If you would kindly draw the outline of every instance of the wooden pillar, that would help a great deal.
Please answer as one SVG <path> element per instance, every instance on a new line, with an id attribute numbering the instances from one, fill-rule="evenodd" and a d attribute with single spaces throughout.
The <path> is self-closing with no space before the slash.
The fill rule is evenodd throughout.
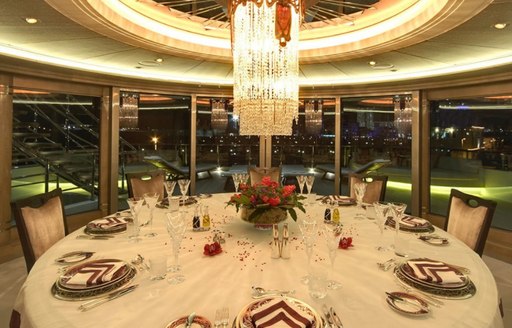
<path id="1" fill-rule="evenodd" d="M 1 133 L 0 138 L 0 181 L 4 181 L 0 186 L 0 245 L 8 244 L 10 240 L 10 229 L 11 213 L 10 208 L 11 182 L 12 144 L 13 114 L 12 75 L 0 75 L 0 129 Z"/>

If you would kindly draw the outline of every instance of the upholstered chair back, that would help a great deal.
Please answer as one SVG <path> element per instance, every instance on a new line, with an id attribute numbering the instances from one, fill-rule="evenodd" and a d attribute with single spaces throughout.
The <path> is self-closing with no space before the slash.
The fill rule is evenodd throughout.
<path id="1" fill-rule="evenodd" d="M 61 189 L 57 189 L 51 192 L 37 195 L 11 203 L 14 215 L 27 266 L 27 271 L 30 271 L 37 259 L 53 245 L 67 234 L 67 226 L 65 218 Z"/>
<path id="2" fill-rule="evenodd" d="M 260 183 L 264 176 L 269 176 L 272 181 L 277 181 L 275 182 L 281 183 L 281 168 L 279 167 L 263 168 L 253 167 L 249 167 L 248 172 L 249 173 L 250 183 L 253 184 Z"/>
<path id="3" fill-rule="evenodd" d="M 381 175 L 371 175 L 353 174 L 349 174 L 349 194 L 351 198 L 355 198 L 355 194 L 354 185 L 357 183 L 363 182 L 367 183 L 366 191 L 363 200 L 364 203 L 372 204 L 373 202 L 380 201 L 384 201 L 387 184 L 388 177 Z"/>
<path id="4" fill-rule="evenodd" d="M 479 197 L 464 193 L 453 188 L 451 191 L 447 218 L 445 226 L 445 230 L 462 241 L 481 256 L 483 252 L 493 216 L 496 208 L 496 202 L 490 200 L 486 200 Z"/>
<path id="5" fill-rule="evenodd" d="M 164 171 L 157 170 L 159 171 L 147 172 L 140 172 L 128 173 L 126 174 L 128 185 L 128 191 L 129 197 L 142 197 L 146 193 L 157 193 L 159 196 L 159 200 L 162 200 L 165 196 L 165 188 L 164 183 L 165 179 L 165 175 Z"/>

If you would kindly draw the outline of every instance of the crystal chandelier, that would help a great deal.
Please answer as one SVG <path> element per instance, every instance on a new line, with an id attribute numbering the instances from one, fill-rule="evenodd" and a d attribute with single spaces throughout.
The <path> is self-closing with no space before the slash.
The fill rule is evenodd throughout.
<path id="1" fill-rule="evenodd" d="M 302 0 L 231 0 L 231 7 L 232 45 L 234 72 L 234 114 L 239 115 L 240 125 L 240 135 L 292 135 L 293 121 L 297 122 L 299 101 L 298 100 L 298 75 L 299 69 L 298 56 L 299 26 L 302 20 L 304 7 Z"/>
<path id="2" fill-rule="evenodd" d="M 127 129 L 138 129 L 138 121 L 139 99 L 139 94 L 135 93 L 122 92 L 120 97 L 119 118 L 119 128 L 124 130 Z"/>
<path id="3" fill-rule="evenodd" d="M 226 102 L 222 100 L 211 99 L 211 125 L 212 129 L 223 133 L 226 129 L 228 124 L 228 115 L 227 111 L 225 107 L 226 106 Z"/>
<path id="4" fill-rule="evenodd" d="M 321 100 L 305 100 L 305 125 L 307 133 L 313 135 L 320 134 L 322 127 L 322 110 L 323 104 Z"/>
<path id="5" fill-rule="evenodd" d="M 398 137 L 404 139 L 409 137 L 411 133 L 412 115 L 411 100 L 412 100 L 410 96 L 394 96 L 394 121 L 395 127 L 397 131 Z"/>

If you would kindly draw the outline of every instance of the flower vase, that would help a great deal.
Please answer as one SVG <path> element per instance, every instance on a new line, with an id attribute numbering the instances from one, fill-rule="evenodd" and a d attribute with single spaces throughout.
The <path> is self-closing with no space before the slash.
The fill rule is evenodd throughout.
<path id="1" fill-rule="evenodd" d="M 266 209 L 259 215 L 255 217 L 251 218 L 251 214 L 256 210 L 254 209 L 245 207 L 241 207 L 241 219 L 245 221 L 253 224 L 256 229 L 261 230 L 272 230 L 273 225 L 283 221 L 287 219 L 287 212 L 281 208 L 273 207 Z"/>

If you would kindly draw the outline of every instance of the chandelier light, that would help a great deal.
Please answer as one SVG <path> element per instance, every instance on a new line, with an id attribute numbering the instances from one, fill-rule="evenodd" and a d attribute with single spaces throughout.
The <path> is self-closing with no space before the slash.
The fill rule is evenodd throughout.
<path id="1" fill-rule="evenodd" d="M 305 112 L 305 125 L 307 133 L 313 135 L 320 134 L 322 127 L 322 110 L 323 104 L 321 100 L 304 100 Z"/>
<path id="2" fill-rule="evenodd" d="M 222 133 L 226 130 L 228 123 L 228 114 L 226 108 L 226 102 L 222 100 L 211 99 L 211 125 L 212 129 Z"/>
<path id="3" fill-rule="evenodd" d="M 120 97 L 119 118 L 119 128 L 124 130 L 129 129 L 138 129 L 138 121 L 139 99 L 139 94 L 135 93 L 122 92 Z"/>
<path id="4" fill-rule="evenodd" d="M 234 90 L 234 114 L 239 115 L 240 125 L 240 135 L 292 135 L 293 121 L 297 122 L 299 101 L 298 96 L 298 77 L 299 67 L 298 58 L 299 26 L 302 20 L 304 7 L 302 0 L 231 0 L 231 28 L 233 60 Z"/>
<path id="5" fill-rule="evenodd" d="M 394 121 L 395 127 L 397 131 L 398 137 L 404 139 L 409 137 L 411 133 L 412 119 L 411 96 L 394 96 Z"/>

